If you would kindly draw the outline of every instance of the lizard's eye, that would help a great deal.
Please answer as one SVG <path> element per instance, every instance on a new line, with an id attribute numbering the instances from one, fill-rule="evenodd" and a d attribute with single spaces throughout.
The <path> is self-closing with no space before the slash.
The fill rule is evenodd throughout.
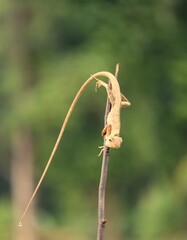
<path id="1" fill-rule="evenodd" d="M 109 138 L 109 142 L 112 142 L 111 138 L 110 140 Z"/>

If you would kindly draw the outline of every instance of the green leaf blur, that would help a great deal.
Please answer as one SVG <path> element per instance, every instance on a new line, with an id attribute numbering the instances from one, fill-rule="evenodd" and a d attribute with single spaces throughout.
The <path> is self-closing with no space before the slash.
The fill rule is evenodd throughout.
<path id="1" fill-rule="evenodd" d="M 94 1 L 54 0 L 12 1 L 0 1 L 0 117 L 1 121 L 0 134 L 0 215 L 1 235 L 5 240 L 16 239 L 10 232 L 12 228 L 11 211 L 12 182 L 11 175 L 12 144 L 15 134 L 29 132 L 33 142 L 34 168 L 34 183 L 38 181 L 53 147 L 68 109 L 76 93 L 86 79 L 92 74 L 99 71 L 107 71 L 114 72 L 116 63 L 120 63 L 119 81 L 122 93 L 131 101 L 132 107 L 121 112 L 121 133 L 123 144 L 119 150 L 111 150 L 107 186 L 107 211 L 106 240 L 182 240 L 187 238 L 186 224 L 187 178 L 187 79 L 187 29 L 186 1 L 180 0 L 137 1 L 133 0 Z M 86 90 L 76 106 L 54 160 L 37 195 L 36 220 L 37 240 L 80 239 L 95 239 L 97 224 L 97 193 L 100 174 L 101 160 L 97 155 L 99 151 L 98 146 L 102 145 L 103 140 L 101 135 L 106 98 L 106 92 L 100 88 L 96 94 L 94 82 Z"/>

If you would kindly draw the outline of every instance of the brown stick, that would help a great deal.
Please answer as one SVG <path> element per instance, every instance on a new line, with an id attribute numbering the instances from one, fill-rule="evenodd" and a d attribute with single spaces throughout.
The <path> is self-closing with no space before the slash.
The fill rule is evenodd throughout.
<path id="1" fill-rule="evenodd" d="M 21 227 L 22 225 L 22 221 L 24 218 L 35 196 L 45 176 L 52 161 L 62 137 L 65 130 L 70 117 L 73 111 L 78 100 L 83 92 L 90 82 L 94 81 L 96 80 L 98 76 L 108 77 L 111 80 L 109 81 L 114 81 L 113 76 L 111 73 L 104 71 L 102 72 L 98 72 L 93 75 L 86 80 L 77 93 L 69 109 L 64 121 L 57 139 L 52 151 L 52 152 L 47 162 L 46 166 L 34 191 L 23 213 L 21 217 L 18 225 Z"/>
<path id="2" fill-rule="evenodd" d="M 108 169 L 109 155 L 110 148 L 106 147 L 105 142 L 104 140 L 104 147 L 101 172 L 99 187 L 98 194 L 98 223 L 97 236 L 97 240 L 103 240 L 104 238 L 104 233 L 105 225 L 107 221 L 105 218 L 105 197 L 106 185 Z M 104 121 L 104 125 L 106 125 L 106 123 L 107 117 L 111 109 L 111 105 L 109 99 L 107 98 L 106 106 L 105 111 Z M 117 80 L 119 69 L 119 64 L 116 65 L 115 76 Z M 109 82 L 109 86 L 111 87 L 111 85 Z"/>

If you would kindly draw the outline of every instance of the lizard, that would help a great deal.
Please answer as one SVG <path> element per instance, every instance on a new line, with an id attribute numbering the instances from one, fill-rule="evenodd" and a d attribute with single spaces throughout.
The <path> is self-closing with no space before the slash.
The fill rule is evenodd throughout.
<path id="1" fill-rule="evenodd" d="M 109 99 L 111 103 L 111 109 L 107 118 L 107 123 L 102 132 L 102 136 L 106 135 L 105 145 L 110 148 L 119 148 L 122 142 L 122 138 L 119 136 L 120 130 L 120 111 L 121 107 L 130 106 L 130 102 L 128 101 L 126 97 L 121 94 L 119 85 L 117 80 L 114 75 L 106 71 L 101 71 L 103 72 L 98 72 L 90 76 L 83 84 L 77 93 L 68 111 L 66 116 L 55 144 L 53 149 L 38 183 L 28 203 L 20 219 L 18 226 L 22 227 L 22 221 L 28 210 L 43 180 L 50 165 L 52 161 L 61 139 L 69 119 L 76 104 L 82 93 L 90 82 L 96 79 L 96 88 L 102 86 L 106 88 L 107 94 Z M 112 88 L 110 89 L 108 84 L 96 78 L 99 77 L 107 77 L 111 84 Z"/>
<path id="2" fill-rule="evenodd" d="M 120 132 L 120 109 L 131 105 L 131 104 L 127 98 L 120 92 L 120 88 L 117 79 L 114 80 L 112 84 L 112 89 L 108 86 L 110 85 L 96 78 L 97 82 L 96 83 L 96 88 L 102 86 L 106 89 L 109 100 L 111 104 L 111 109 L 109 113 L 106 121 L 106 125 L 103 130 L 102 132 L 102 136 L 105 136 L 105 145 L 110 148 L 120 148 L 122 142 L 122 138 L 119 136 Z M 99 155 L 102 153 L 103 149 L 104 146 L 101 146 L 102 149 Z"/>

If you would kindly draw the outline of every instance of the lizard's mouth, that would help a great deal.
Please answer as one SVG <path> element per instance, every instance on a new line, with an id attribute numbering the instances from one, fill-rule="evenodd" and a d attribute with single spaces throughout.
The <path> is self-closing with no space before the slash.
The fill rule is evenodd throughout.
<path id="1" fill-rule="evenodd" d="M 114 149 L 120 148 L 122 142 L 122 138 L 117 136 L 113 137 L 111 137 L 106 140 L 106 146 L 112 148 L 116 148 Z"/>

